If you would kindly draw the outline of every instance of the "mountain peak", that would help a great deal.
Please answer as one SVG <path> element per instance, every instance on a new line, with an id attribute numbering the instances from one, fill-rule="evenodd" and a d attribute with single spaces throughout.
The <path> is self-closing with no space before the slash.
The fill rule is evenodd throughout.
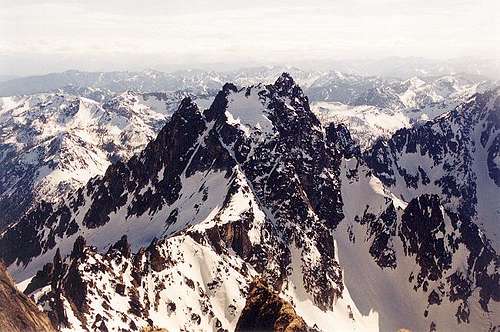
<path id="1" fill-rule="evenodd" d="M 290 74 L 286 72 L 283 72 L 278 78 L 274 84 L 274 86 L 282 91 L 290 91 L 292 88 L 296 86 L 296 84 L 294 80 Z"/>
<path id="2" fill-rule="evenodd" d="M 238 88 L 232 83 L 228 83 L 230 82 L 223 84 L 222 91 L 226 93 L 227 93 L 231 91 L 233 92 L 237 92 L 238 90 Z"/>
<path id="3" fill-rule="evenodd" d="M 188 114 L 189 115 L 199 112 L 199 110 L 198 106 L 190 96 L 186 96 L 188 97 L 184 97 L 180 103 L 176 113 L 185 118 Z"/>
<path id="4" fill-rule="evenodd" d="M 295 81 L 289 73 L 283 72 L 279 78 L 276 81 L 273 86 L 273 89 L 276 93 L 278 97 L 290 97 L 290 99 L 299 99 L 308 104 L 308 99 L 299 85 Z"/>
<path id="5" fill-rule="evenodd" d="M 190 96 L 185 96 L 181 101 L 179 107 L 179 109 L 197 107 L 196 103 L 193 100 Z"/>

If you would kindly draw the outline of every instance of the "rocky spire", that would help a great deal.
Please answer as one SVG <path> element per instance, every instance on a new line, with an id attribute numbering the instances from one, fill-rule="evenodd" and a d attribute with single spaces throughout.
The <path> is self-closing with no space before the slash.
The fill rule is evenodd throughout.
<path id="1" fill-rule="evenodd" d="M 81 258 L 84 252 L 85 247 L 86 243 L 85 238 L 82 236 L 78 236 L 76 240 L 75 241 L 72 252 L 71 253 L 71 258 L 73 259 L 77 259 Z"/>
<path id="2" fill-rule="evenodd" d="M 284 93 L 285 93 L 289 91 L 296 86 L 296 84 L 294 80 L 290 74 L 286 72 L 283 72 L 274 83 L 274 86 Z"/>
<path id="3" fill-rule="evenodd" d="M 211 106 L 204 113 L 205 117 L 209 122 L 221 117 L 224 113 L 227 107 L 227 97 L 230 93 L 239 91 L 238 89 L 234 84 L 230 83 L 226 83 L 223 87 L 217 94 Z"/>
<path id="4" fill-rule="evenodd" d="M 109 254 L 114 251 L 121 253 L 124 257 L 129 258 L 131 254 L 131 248 L 129 243 L 128 242 L 127 235 L 123 235 L 119 241 L 118 241 L 109 248 L 108 253 Z"/>

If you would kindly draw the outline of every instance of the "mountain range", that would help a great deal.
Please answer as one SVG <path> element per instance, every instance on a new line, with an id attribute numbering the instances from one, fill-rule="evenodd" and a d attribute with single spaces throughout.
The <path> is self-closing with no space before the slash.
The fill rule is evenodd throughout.
<path id="1" fill-rule="evenodd" d="M 38 201 L 0 234 L 0 255 L 23 290 L 44 311 L 59 330 L 95 330 L 108 331 L 153 329 L 233 331 L 247 328 L 304 331 L 382 330 L 446 331 L 499 330 L 500 273 L 498 252 L 500 179 L 500 90 L 450 79 L 387 81 L 334 74 L 312 81 L 302 90 L 289 73 L 282 73 L 274 83 L 258 83 L 245 87 L 226 82 L 217 93 L 208 92 L 206 83 L 199 90 L 189 89 L 175 111 L 164 104 L 165 98 L 143 92 L 131 92 L 99 101 L 73 96 L 57 99 L 57 92 L 46 95 L 51 103 L 22 101 L 39 112 L 35 119 L 26 119 L 22 107 L 2 107 L 2 123 L 31 123 L 45 117 L 49 119 L 38 132 L 41 140 L 59 128 L 68 137 L 82 122 L 87 136 L 96 135 L 91 126 L 104 127 L 106 134 L 94 149 L 102 152 L 108 169 L 58 201 Z M 349 131 L 350 124 L 330 118 L 320 122 L 314 103 L 341 103 L 347 107 L 374 107 L 404 115 L 408 121 L 364 145 Z M 200 101 L 196 91 L 212 97 L 209 104 Z M 3 105 L 22 98 L 41 98 L 37 96 L 9 98 Z M 32 154 L 11 152 L 31 161 Z M 132 111 L 138 112 L 136 123 L 129 118 Z M 350 88 L 361 84 L 354 96 Z M 113 149 L 103 147 L 112 142 Z"/>
<path id="2" fill-rule="evenodd" d="M 213 97 L 225 82 L 233 82 L 241 87 L 261 83 L 273 83 L 282 71 L 289 72 L 304 89 L 313 104 L 316 113 L 321 113 L 320 119 L 332 119 L 347 123 L 355 138 L 363 146 L 367 147 L 380 135 L 386 138 L 396 130 L 418 120 L 428 120 L 453 108 L 476 92 L 483 92 L 496 86 L 498 82 L 477 74 L 456 73 L 452 74 L 422 74 L 404 78 L 371 76 L 335 71 L 304 70 L 296 67 L 269 66 L 248 68 L 223 72 L 196 70 L 187 70 L 168 73 L 151 70 L 139 72 L 81 72 L 75 70 L 39 76 L 26 77 L 0 82 L 0 96 L 6 96 L 64 91 L 80 96 L 101 99 L 107 95 L 123 93 L 128 90 L 136 91 L 140 93 L 181 92 L 204 97 Z M 391 124 L 385 127 L 379 123 L 388 120 L 386 114 L 392 118 Z M 362 131 L 375 134 L 369 136 L 363 135 Z"/>
<path id="3" fill-rule="evenodd" d="M 110 163 L 128 159 L 143 148 L 159 131 L 185 96 L 191 96 L 202 109 L 209 106 L 224 80 L 233 80 L 238 86 L 273 82 L 284 67 L 257 67 L 226 73 L 195 71 L 168 73 L 149 71 L 138 73 L 121 72 L 103 73 L 89 73 L 74 71 L 35 77 L 22 78 L 0 83 L 0 92 L 17 94 L 0 98 L 0 207 L 4 212 L 0 217 L 0 230 L 14 223 L 27 211 L 39 202 L 55 202 L 83 185 L 94 176 L 103 174 Z M 487 91 L 494 83 L 478 76 L 465 75 L 413 78 L 406 80 L 363 76 L 337 72 L 306 71 L 296 68 L 285 68 L 292 72 L 300 84 L 306 87 L 305 92 L 311 99 L 311 108 L 324 126 L 332 122 L 345 124 L 354 140 L 363 150 L 367 150 L 379 139 L 386 140 L 400 128 L 408 128 L 419 122 L 430 120 L 453 109 L 475 93 Z M 21 93 L 38 92 L 26 95 Z"/>

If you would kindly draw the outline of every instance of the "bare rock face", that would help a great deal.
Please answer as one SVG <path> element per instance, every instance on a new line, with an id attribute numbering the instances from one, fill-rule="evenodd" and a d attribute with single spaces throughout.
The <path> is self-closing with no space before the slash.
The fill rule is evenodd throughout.
<path id="1" fill-rule="evenodd" d="M 44 313 L 40 312 L 34 303 L 27 297 L 16 289 L 14 284 L 10 277 L 5 270 L 4 266 L 0 263 L 0 331 L 13 332 L 17 331 L 30 332 L 55 331 L 50 321 Z"/>
<path id="2" fill-rule="evenodd" d="M 266 331 L 291 332 L 310 331 L 303 319 L 297 315 L 292 305 L 282 299 L 270 289 L 264 281 L 257 279 L 251 283 L 249 292 L 244 309 L 236 326 L 236 331 Z"/>

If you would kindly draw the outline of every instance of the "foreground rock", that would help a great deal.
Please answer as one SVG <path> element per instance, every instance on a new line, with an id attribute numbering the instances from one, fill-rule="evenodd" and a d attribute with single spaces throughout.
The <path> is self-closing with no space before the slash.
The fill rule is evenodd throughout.
<path id="1" fill-rule="evenodd" d="M 278 296 L 278 295 L 268 288 L 267 284 L 261 280 L 257 279 L 250 285 L 250 289 L 247 298 L 246 303 L 236 327 L 236 331 L 266 331 L 289 332 L 297 332 L 308 331 L 307 325 L 301 317 L 297 315 L 292 305 Z"/>
<path id="2" fill-rule="evenodd" d="M 0 262 L 0 331 L 9 332 L 36 332 L 55 331 L 50 321 L 45 314 L 41 312 L 31 300 L 23 294 L 17 290 L 12 280 L 5 270 L 4 266 Z"/>

